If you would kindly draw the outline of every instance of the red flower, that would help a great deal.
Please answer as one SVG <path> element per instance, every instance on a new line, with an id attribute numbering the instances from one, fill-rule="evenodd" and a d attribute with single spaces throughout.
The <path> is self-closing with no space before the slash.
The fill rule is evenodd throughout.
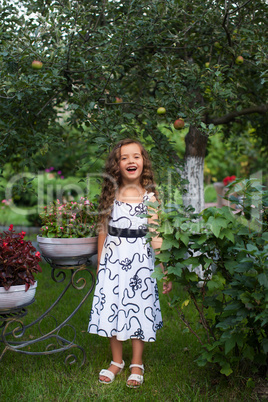
<path id="1" fill-rule="evenodd" d="M 223 182 L 226 187 L 229 183 L 230 183 L 234 181 L 236 178 L 236 176 L 232 175 L 233 176 L 228 176 L 223 179 Z"/>
<path id="2" fill-rule="evenodd" d="M 40 252 L 37 251 L 35 254 L 36 257 L 40 257 L 41 256 Z"/>
<path id="3" fill-rule="evenodd" d="M 13 229 L 13 224 L 11 224 L 9 228 L 9 231 L 12 231 Z"/>

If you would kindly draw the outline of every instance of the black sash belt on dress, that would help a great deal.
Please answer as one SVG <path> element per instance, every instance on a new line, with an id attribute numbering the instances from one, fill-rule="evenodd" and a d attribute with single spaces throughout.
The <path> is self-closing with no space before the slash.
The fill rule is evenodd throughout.
<path id="1" fill-rule="evenodd" d="M 128 238 L 132 238 L 143 237 L 148 233 L 148 229 L 147 228 L 141 229 L 135 229 L 117 228 L 109 225 L 108 228 L 108 233 L 112 236 L 123 237 Z"/>

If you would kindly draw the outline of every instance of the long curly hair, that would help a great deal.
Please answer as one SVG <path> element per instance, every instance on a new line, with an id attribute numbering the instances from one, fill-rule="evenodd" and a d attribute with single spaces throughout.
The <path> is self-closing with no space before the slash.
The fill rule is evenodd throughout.
<path id="1" fill-rule="evenodd" d="M 140 180 L 141 186 L 148 191 L 154 193 L 157 200 L 159 200 L 158 191 L 156 190 L 156 186 L 150 160 L 148 153 L 139 141 L 128 138 L 117 143 L 110 153 L 105 165 L 105 169 L 103 177 L 102 190 L 99 201 L 99 223 L 103 224 L 107 223 L 110 217 L 116 192 L 122 183 L 122 180 L 119 166 L 121 154 L 121 148 L 122 146 L 134 143 L 139 145 L 143 159 L 143 169 Z"/>

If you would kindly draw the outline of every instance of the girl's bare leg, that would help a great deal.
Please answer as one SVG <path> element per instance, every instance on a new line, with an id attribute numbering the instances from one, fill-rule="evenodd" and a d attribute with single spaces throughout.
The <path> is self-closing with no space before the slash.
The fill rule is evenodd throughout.
<path id="1" fill-rule="evenodd" d="M 142 359 L 144 347 L 144 342 L 138 339 L 132 339 L 132 359 L 131 364 L 137 364 L 142 365 Z M 131 373 L 133 374 L 137 374 L 142 375 L 142 370 L 139 368 L 134 367 L 131 369 Z M 138 385 L 140 384 L 136 381 L 128 381 L 128 384 L 131 385 Z"/>
<path id="2" fill-rule="evenodd" d="M 122 360 L 123 348 L 122 341 L 118 341 L 115 336 L 110 338 L 110 344 L 112 352 L 112 357 L 114 362 L 122 364 Z M 110 371 L 115 375 L 119 372 L 120 368 L 116 367 L 118 366 L 111 365 L 108 369 Z M 110 380 L 109 378 L 104 376 L 99 376 L 100 380 L 103 381 L 110 382 Z"/>

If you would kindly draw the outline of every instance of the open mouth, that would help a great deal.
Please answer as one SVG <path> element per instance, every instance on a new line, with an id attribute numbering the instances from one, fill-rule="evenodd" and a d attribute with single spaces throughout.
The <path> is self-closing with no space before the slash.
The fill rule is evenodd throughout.
<path id="1" fill-rule="evenodd" d="M 130 166 L 129 168 L 128 166 L 126 170 L 130 172 L 133 172 L 137 170 L 137 167 L 133 166 Z"/>

